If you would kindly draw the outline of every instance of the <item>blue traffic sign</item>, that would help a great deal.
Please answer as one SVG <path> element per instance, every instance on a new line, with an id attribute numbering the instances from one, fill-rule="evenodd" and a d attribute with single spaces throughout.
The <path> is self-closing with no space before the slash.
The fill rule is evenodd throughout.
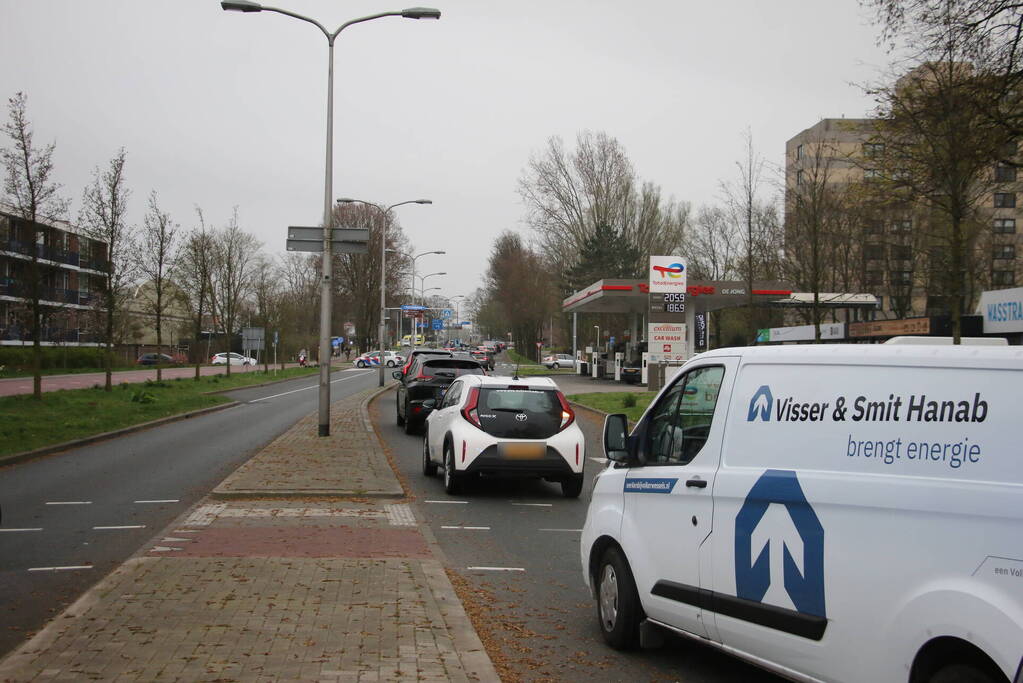
<path id="1" fill-rule="evenodd" d="M 454 316 L 453 315 L 453 311 L 450 309 L 443 309 L 441 312 L 441 317 L 445 319 L 449 319 Z"/>
<path id="2" fill-rule="evenodd" d="M 427 310 L 427 307 L 419 305 L 414 305 L 408 304 L 410 305 L 402 305 L 400 310 L 411 311 L 418 311 Z"/>
<path id="3" fill-rule="evenodd" d="M 444 325 L 443 320 L 439 319 L 432 319 L 432 328 L 435 330 L 442 330 Z"/>

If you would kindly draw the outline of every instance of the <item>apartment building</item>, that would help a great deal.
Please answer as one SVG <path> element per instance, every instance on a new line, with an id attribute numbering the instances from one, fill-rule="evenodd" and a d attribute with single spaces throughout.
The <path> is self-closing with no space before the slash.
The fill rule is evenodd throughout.
<path id="1" fill-rule="evenodd" d="M 821 290 L 871 293 L 878 297 L 882 306 L 875 316 L 882 320 L 949 313 L 950 305 L 941 283 L 947 282 L 948 249 L 932 237 L 929 222 L 939 220 L 919 202 L 887 203 L 870 202 L 870 192 L 860 191 L 878 176 L 869 160 L 885 151 L 873 139 L 876 125 L 872 119 L 830 119 L 822 120 L 787 141 L 785 164 L 785 210 L 786 252 L 798 253 L 799 247 L 788 242 L 804 238 L 795 227 L 798 203 L 810 192 L 813 184 L 822 182 L 842 197 L 841 216 L 829 216 L 829 229 L 820 239 L 828 242 Z M 1023 207 L 1023 188 L 1018 184 L 1016 167 L 992 161 L 990 183 L 985 186 L 980 213 L 969 228 L 976 234 L 971 262 L 966 266 L 972 274 L 973 290 L 967 292 L 966 313 L 971 312 L 982 290 L 1014 287 L 1021 279 L 1019 236 Z M 1017 155 L 1015 148 L 1004 152 L 1007 158 Z"/>
<path id="2" fill-rule="evenodd" d="M 43 344 L 85 345 L 98 343 L 98 336 L 94 333 L 97 308 L 107 262 L 107 243 L 90 239 L 69 223 L 58 220 L 37 221 L 35 235 L 28 224 L 13 207 L 0 203 L 0 345 L 18 345 L 31 343 L 31 295 L 29 277 L 33 253 L 37 256 L 41 279 L 41 299 L 45 309 L 42 334 Z"/>

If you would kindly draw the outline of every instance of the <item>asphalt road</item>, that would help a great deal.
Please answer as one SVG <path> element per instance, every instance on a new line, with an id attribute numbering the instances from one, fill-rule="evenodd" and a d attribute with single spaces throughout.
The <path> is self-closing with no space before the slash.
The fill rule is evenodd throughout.
<path id="1" fill-rule="evenodd" d="M 227 394 L 244 404 L 31 461 L 0 468 L 0 503 L 3 515 L 0 533 L 0 655 L 4 655 L 115 568 L 264 445 L 317 408 L 317 375 L 261 387 L 242 389 Z M 332 374 L 332 400 L 376 386 L 377 372 L 370 370 L 346 370 Z"/>
<path id="2" fill-rule="evenodd" d="M 596 680 L 644 680 L 771 683 L 782 680 L 708 647 L 686 639 L 670 637 L 663 649 L 626 653 L 617 652 L 604 644 L 595 615 L 595 607 L 582 580 L 579 555 L 580 531 L 584 523 L 592 479 L 604 464 L 600 445 L 602 421 L 587 413 L 577 416 L 586 438 L 586 484 L 578 500 L 563 499 L 559 485 L 540 481 L 483 481 L 456 498 L 445 494 L 440 477 L 426 478 L 421 471 L 422 436 L 407 436 L 394 422 L 394 392 L 387 392 L 373 403 L 372 415 L 431 530 L 441 546 L 449 569 L 464 579 L 475 599 L 465 607 L 489 625 L 481 637 L 497 644 L 502 653 L 494 661 L 517 680 L 591 681 Z"/>

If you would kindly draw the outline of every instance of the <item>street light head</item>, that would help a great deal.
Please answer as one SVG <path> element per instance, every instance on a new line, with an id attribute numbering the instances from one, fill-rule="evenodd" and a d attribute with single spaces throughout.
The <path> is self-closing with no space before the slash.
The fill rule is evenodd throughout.
<path id="1" fill-rule="evenodd" d="M 336 203 L 341 204 L 353 203 L 358 201 L 360 201 L 355 199 L 349 198 L 338 198 L 337 200 L 336 198 Z"/>
<path id="2" fill-rule="evenodd" d="M 401 16 L 405 18 L 416 19 L 440 19 L 441 13 L 439 9 L 420 7 L 415 7 L 411 8 L 408 8 L 401 11 Z"/>
<path id="3" fill-rule="evenodd" d="M 417 199 L 419 200 L 414 200 L 413 203 L 422 204 L 433 204 L 432 200 L 428 199 Z"/>
<path id="4" fill-rule="evenodd" d="M 222 0 L 221 5 L 223 10 L 228 11 L 255 12 L 259 12 L 263 10 L 263 7 L 258 3 L 247 0 Z"/>
<path id="5" fill-rule="evenodd" d="M 439 251 L 434 251 L 430 253 L 441 255 L 445 255 L 446 253 L 446 251 L 442 250 L 437 250 Z"/>

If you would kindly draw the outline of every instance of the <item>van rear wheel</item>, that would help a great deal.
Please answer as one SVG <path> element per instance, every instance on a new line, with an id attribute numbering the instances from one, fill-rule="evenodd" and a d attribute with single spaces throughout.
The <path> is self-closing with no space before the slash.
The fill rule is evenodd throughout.
<path id="1" fill-rule="evenodd" d="M 633 649 L 637 645 L 639 638 L 639 627 L 643 614 L 634 580 L 625 558 L 617 547 L 611 547 L 606 550 L 601 558 L 596 576 L 597 584 L 597 614 L 603 636 L 607 644 L 616 649 L 623 650 Z"/>

